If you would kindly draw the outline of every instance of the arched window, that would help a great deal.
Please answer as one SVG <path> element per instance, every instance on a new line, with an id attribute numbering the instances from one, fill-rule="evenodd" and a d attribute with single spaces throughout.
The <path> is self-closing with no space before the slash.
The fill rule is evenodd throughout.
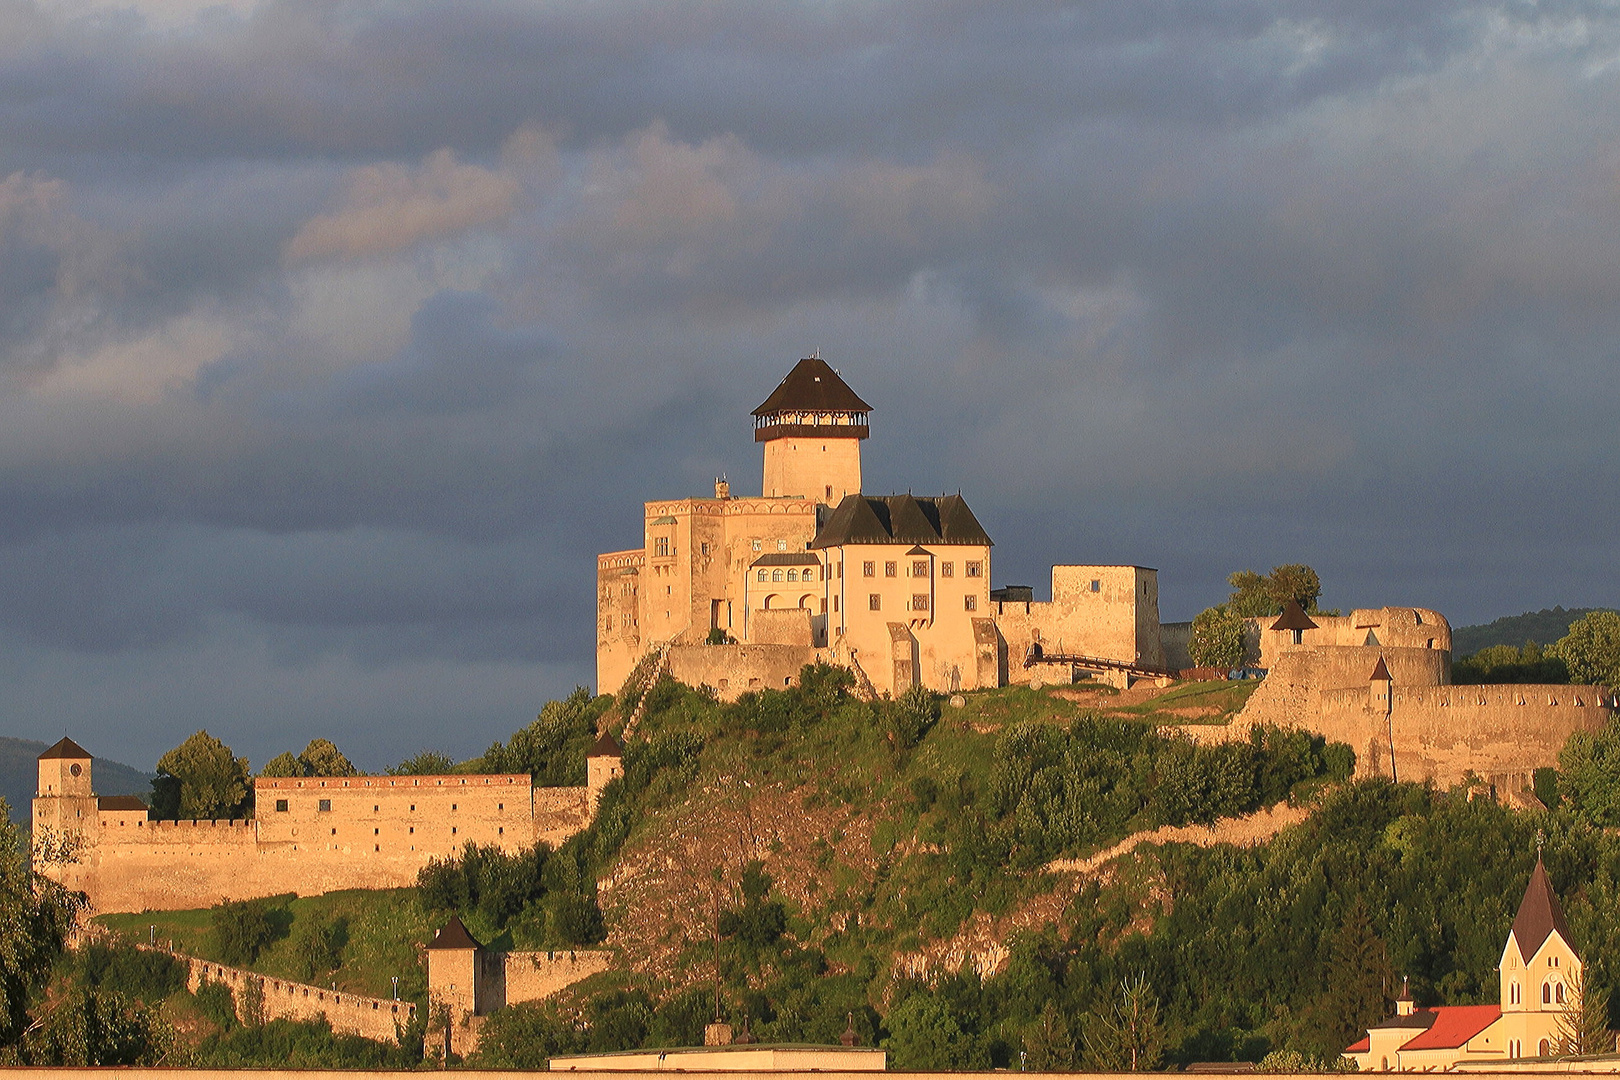
<path id="1" fill-rule="evenodd" d="M 783 573 L 781 569 L 772 570 L 772 581 L 783 581 Z"/>
<path id="2" fill-rule="evenodd" d="M 1550 983 L 1544 983 L 1543 988 L 1543 1004 L 1549 1004 L 1552 1002 L 1552 991 Z"/>
<path id="3" fill-rule="evenodd" d="M 1387 1056 L 1381 1057 L 1380 1068 L 1383 1071 L 1388 1071 L 1389 1065 Z"/>
<path id="4" fill-rule="evenodd" d="M 801 580 L 808 581 L 813 581 L 817 580 L 817 573 L 815 569 L 811 568 L 804 570 Z"/>
<path id="5" fill-rule="evenodd" d="M 763 569 L 759 569 L 757 575 L 757 581 L 763 582 L 767 580 L 767 571 Z"/>
<path id="6" fill-rule="evenodd" d="M 1550 1052 L 1550 1042 L 1546 1039 L 1542 1039 L 1539 1044 L 1538 1052 L 1538 1056 L 1543 1057 L 1549 1056 Z"/>
<path id="7" fill-rule="evenodd" d="M 1521 988 L 1519 983 L 1516 981 L 1510 984 L 1510 1004 L 1519 1004 L 1521 1001 Z"/>
<path id="8" fill-rule="evenodd" d="M 1554 999 L 1556 1003 L 1563 1004 L 1565 1001 L 1565 990 L 1564 985 L 1560 982 L 1554 986 Z"/>
<path id="9" fill-rule="evenodd" d="M 798 581 L 798 572 L 794 569 L 789 569 L 787 572 L 787 581 Z"/>

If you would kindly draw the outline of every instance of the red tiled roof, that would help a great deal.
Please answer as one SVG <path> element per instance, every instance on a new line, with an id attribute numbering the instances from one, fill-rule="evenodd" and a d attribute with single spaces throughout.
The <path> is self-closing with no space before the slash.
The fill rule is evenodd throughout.
<path id="1" fill-rule="evenodd" d="M 1343 1053 L 1347 1054 L 1358 1053 L 1364 1053 L 1370 1050 L 1370 1035 L 1364 1035 L 1361 1039 L 1345 1048 Z"/>
<path id="2" fill-rule="evenodd" d="M 1400 1050 L 1454 1049 L 1461 1047 L 1501 1016 L 1500 1005 L 1476 1005 L 1472 1006 L 1443 1006 L 1428 1010 L 1436 1015 L 1433 1025 L 1402 1046 Z"/>

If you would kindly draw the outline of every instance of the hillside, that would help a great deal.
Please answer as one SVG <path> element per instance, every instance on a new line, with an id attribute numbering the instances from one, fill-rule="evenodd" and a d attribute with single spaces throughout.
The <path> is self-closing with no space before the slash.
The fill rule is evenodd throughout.
<path id="1" fill-rule="evenodd" d="M 6 799 L 11 809 L 11 820 L 21 823 L 27 822 L 37 782 L 37 756 L 47 748 L 48 743 L 0 736 L 0 795 Z M 149 798 L 151 789 L 150 780 L 154 776 L 121 763 L 94 757 L 92 772 L 96 794 L 101 795 L 134 795 Z"/>
<path id="2" fill-rule="evenodd" d="M 1499 618 L 1487 624 L 1453 628 L 1453 655 L 1457 657 L 1467 656 L 1494 645 L 1507 645 L 1518 647 L 1530 641 L 1545 646 L 1553 643 L 1564 636 L 1573 622 L 1601 608 L 1564 609 L 1555 605 L 1554 608 Z"/>

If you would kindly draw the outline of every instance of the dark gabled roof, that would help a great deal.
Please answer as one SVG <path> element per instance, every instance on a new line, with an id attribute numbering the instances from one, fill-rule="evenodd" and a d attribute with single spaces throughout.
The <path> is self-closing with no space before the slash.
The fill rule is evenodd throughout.
<path id="1" fill-rule="evenodd" d="M 484 947 L 475 940 L 457 915 L 452 915 L 443 928 L 435 934 L 434 939 L 425 947 L 430 950 L 471 949 L 480 949 Z"/>
<path id="2" fill-rule="evenodd" d="M 586 757 L 612 757 L 617 758 L 622 757 L 622 748 L 610 732 L 604 729 L 596 742 L 588 753 Z"/>
<path id="3" fill-rule="evenodd" d="M 1565 921 L 1560 902 L 1550 884 L 1539 854 L 1512 927 L 1512 934 L 1524 962 L 1528 964 L 1552 932 L 1556 930 L 1573 950 L 1573 938 Z"/>
<path id="4" fill-rule="evenodd" d="M 1317 624 L 1312 621 L 1297 601 L 1291 599 L 1286 602 L 1279 618 L 1271 627 L 1272 630 L 1305 630 L 1317 628 Z"/>
<path id="5" fill-rule="evenodd" d="M 102 796 L 97 799 L 97 810 L 126 811 L 145 811 L 149 808 L 139 797 L 128 795 L 118 795 L 114 796 Z"/>
<path id="6" fill-rule="evenodd" d="M 1391 674 L 1385 662 L 1384 658 L 1380 656 L 1369 678 L 1369 681 L 1393 681 Z"/>
<path id="7" fill-rule="evenodd" d="M 88 759 L 93 756 L 66 736 L 40 754 L 38 760 L 73 758 L 81 758 Z"/>
<path id="8" fill-rule="evenodd" d="M 871 406 L 861 399 L 825 361 L 813 357 L 800 360 L 763 403 L 752 412 L 755 417 L 794 412 L 871 412 Z"/>
<path id="9" fill-rule="evenodd" d="M 754 560 L 750 565 L 751 567 L 770 566 L 819 566 L 821 561 L 818 557 L 807 552 L 790 553 L 770 553 L 762 555 Z"/>
<path id="10" fill-rule="evenodd" d="M 994 545 L 961 496 L 917 497 L 910 494 L 883 496 L 856 495 L 846 496 L 830 514 L 809 547 L 821 549 L 849 544 Z"/>

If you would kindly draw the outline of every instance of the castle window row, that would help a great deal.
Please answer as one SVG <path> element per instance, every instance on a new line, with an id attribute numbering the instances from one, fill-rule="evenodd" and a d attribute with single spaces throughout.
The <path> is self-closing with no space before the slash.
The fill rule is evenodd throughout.
<path id="1" fill-rule="evenodd" d="M 818 575 L 815 569 L 807 568 L 801 572 L 795 569 L 788 569 L 785 573 L 785 581 L 818 581 Z M 773 581 L 780 582 L 784 580 L 784 571 L 780 569 L 770 571 L 768 579 L 766 569 L 761 568 L 757 572 L 757 578 L 758 582 Z"/>
<path id="2" fill-rule="evenodd" d="M 448 780 L 451 786 L 481 786 L 529 784 L 533 781 L 530 776 L 518 774 L 500 774 L 496 775 L 473 776 L 371 777 L 336 780 L 310 780 L 286 778 L 259 778 L 255 780 L 255 786 L 270 788 L 304 788 L 307 784 L 312 787 L 326 788 L 330 782 L 335 787 L 399 787 L 444 786 Z"/>

